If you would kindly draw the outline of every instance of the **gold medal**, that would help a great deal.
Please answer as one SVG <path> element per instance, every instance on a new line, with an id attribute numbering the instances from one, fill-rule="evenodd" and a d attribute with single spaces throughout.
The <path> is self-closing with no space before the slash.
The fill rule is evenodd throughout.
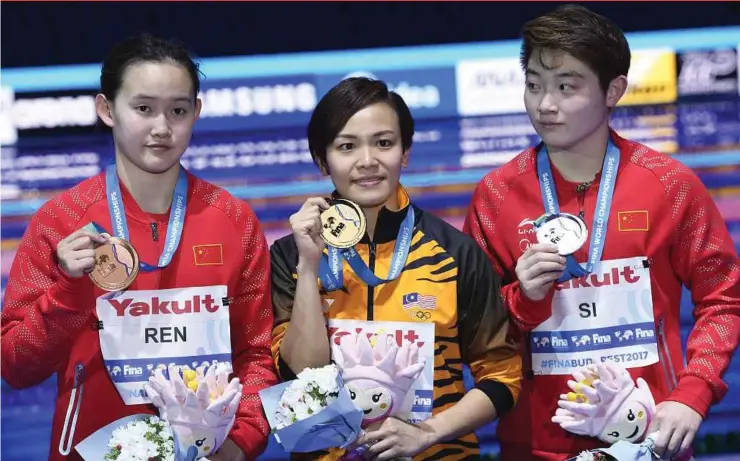
<path id="1" fill-rule="evenodd" d="M 341 249 L 351 248 L 361 240 L 365 233 L 366 229 L 366 219 L 360 207 L 352 202 L 344 199 L 335 199 L 330 202 L 330 207 L 321 214 L 322 229 L 321 238 L 329 245 Z"/>
<path id="2" fill-rule="evenodd" d="M 128 242 L 117 237 L 110 237 L 108 241 L 104 244 L 100 245 L 95 248 L 95 265 L 89 276 L 95 285 L 106 291 L 116 292 L 126 289 L 131 285 L 138 274 L 139 270 L 139 257 L 132 245 Z"/>

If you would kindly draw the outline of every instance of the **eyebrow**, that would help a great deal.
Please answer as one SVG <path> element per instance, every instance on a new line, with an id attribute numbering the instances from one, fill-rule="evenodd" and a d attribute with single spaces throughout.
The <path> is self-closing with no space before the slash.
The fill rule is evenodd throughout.
<path id="1" fill-rule="evenodd" d="M 377 137 L 389 134 L 395 134 L 394 131 L 390 130 L 383 130 L 370 135 L 373 137 Z M 337 138 L 356 139 L 358 139 L 358 136 L 351 134 L 350 134 L 341 133 L 337 135 Z"/>
<path id="2" fill-rule="evenodd" d="M 571 78 L 584 79 L 584 76 L 578 72 L 574 71 L 567 71 L 561 72 L 556 73 L 556 77 L 561 78 Z M 527 75 L 538 76 L 542 75 L 536 71 L 531 69 L 527 69 L 526 72 Z"/>
<path id="3" fill-rule="evenodd" d="M 157 97 L 149 95 L 143 94 L 136 94 L 133 98 L 133 99 L 140 100 L 155 100 L 162 99 Z M 180 102 L 192 102 L 192 98 L 190 97 L 180 96 L 179 97 L 171 98 L 175 101 Z"/>

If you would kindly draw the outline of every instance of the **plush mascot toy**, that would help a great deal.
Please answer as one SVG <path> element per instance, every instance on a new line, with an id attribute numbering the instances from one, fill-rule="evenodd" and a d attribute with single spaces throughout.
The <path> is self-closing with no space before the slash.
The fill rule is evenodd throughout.
<path id="1" fill-rule="evenodd" d="M 363 428 L 391 416 L 395 416 L 401 408 L 406 395 L 425 367 L 425 358 L 419 358 L 419 349 L 415 344 L 399 347 L 391 335 L 385 334 L 378 334 L 373 343 L 365 333 L 344 335 L 340 338 L 339 347 L 334 349 L 334 360 L 341 370 L 342 378 L 355 405 L 364 411 Z"/>
<path id="2" fill-rule="evenodd" d="M 177 367 L 170 366 L 166 377 L 163 369 L 157 368 L 144 387 L 153 404 L 158 408 L 161 417 L 171 425 L 175 441 L 175 459 L 179 461 L 189 461 L 205 457 L 217 451 L 225 440 L 234 423 L 242 392 L 242 386 L 237 378 L 229 379 L 232 368 L 228 365 L 215 365 L 205 370 L 201 367 L 196 370 L 185 369 L 181 372 Z"/>
<path id="3" fill-rule="evenodd" d="M 647 384 L 642 378 L 638 378 L 636 384 L 627 370 L 618 364 L 611 362 L 605 362 L 597 365 L 590 365 L 573 374 L 574 380 L 569 380 L 568 385 L 572 392 L 561 395 L 555 415 L 551 420 L 566 430 L 576 434 L 596 437 L 610 444 L 620 441 L 639 443 L 645 439 L 647 430 L 656 413 L 655 401 Z"/>

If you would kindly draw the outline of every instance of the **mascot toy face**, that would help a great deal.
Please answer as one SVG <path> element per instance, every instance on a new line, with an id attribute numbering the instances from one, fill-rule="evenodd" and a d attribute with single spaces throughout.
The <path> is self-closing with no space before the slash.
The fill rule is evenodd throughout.
<path id="1" fill-rule="evenodd" d="M 363 425 L 368 425 L 382 420 L 390 416 L 395 404 L 393 396 L 390 390 L 383 386 L 379 386 L 374 381 L 368 380 L 356 380 L 346 384 L 354 404 L 364 412 L 363 421 Z"/>
<path id="2" fill-rule="evenodd" d="M 651 422 L 651 410 L 638 400 L 628 399 L 618 411 L 613 420 L 609 421 L 599 435 L 600 439 L 612 444 L 620 440 L 631 442 L 642 440 Z"/>
<path id="3" fill-rule="evenodd" d="M 334 352 L 334 360 L 342 371 L 342 378 L 356 407 L 364 412 L 363 427 L 397 414 L 410 388 L 423 371 L 426 361 L 419 357 L 419 349 L 415 344 L 399 347 L 391 335 L 379 334 L 372 345 L 366 334 L 347 334 L 340 339 L 339 347 Z"/>

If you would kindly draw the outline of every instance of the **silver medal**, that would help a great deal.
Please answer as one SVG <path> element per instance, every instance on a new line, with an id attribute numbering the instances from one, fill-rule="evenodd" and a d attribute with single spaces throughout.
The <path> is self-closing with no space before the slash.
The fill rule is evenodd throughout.
<path id="1" fill-rule="evenodd" d="M 535 222 L 537 241 L 543 244 L 551 244 L 557 246 L 559 255 L 566 256 L 573 254 L 584 245 L 588 237 L 588 231 L 586 223 L 580 217 L 567 213 L 544 215 Z"/>

